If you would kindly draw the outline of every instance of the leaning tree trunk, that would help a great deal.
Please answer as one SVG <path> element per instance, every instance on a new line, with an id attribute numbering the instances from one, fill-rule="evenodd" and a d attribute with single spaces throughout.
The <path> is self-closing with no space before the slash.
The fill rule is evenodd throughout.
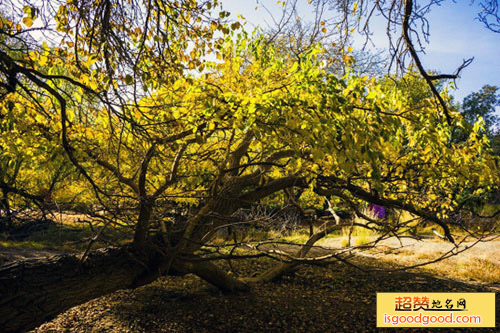
<path id="1" fill-rule="evenodd" d="M 247 284 L 230 276 L 211 262 L 196 261 L 200 258 L 193 257 L 192 261 L 168 258 L 153 249 L 138 251 L 131 246 L 125 246 L 120 248 L 109 248 L 91 252 L 82 264 L 77 256 L 65 255 L 19 261 L 0 267 L 0 332 L 13 332 L 30 330 L 69 308 L 120 289 L 133 288 L 150 283 L 162 273 L 162 266 L 169 265 L 169 273 L 181 274 L 192 273 L 197 275 L 220 289 L 230 291 L 241 291 L 249 289 Z"/>
<path id="2" fill-rule="evenodd" d="M 128 248 L 111 248 L 91 253 L 83 265 L 76 256 L 65 255 L 19 261 L 0 267 L 0 331 L 23 331 L 31 329 L 52 318 L 59 313 L 71 307 L 119 289 L 132 286 L 135 280 L 145 269 L 141 262 L 134 260 Z"/>

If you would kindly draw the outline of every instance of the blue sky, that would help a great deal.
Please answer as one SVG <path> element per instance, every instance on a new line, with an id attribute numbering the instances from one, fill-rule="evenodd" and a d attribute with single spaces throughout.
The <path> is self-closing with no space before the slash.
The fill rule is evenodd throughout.
<path id="1" fill-rule="evenodd" d="M 434 70 L 444 73 L 453 73 L 463 60 L 471 57 L 475 58 L 471 65 L 463 70 L 461 78 L 456 81 L 458 88 L 453 94 L 459 102 L 471 92 L 479 90 L 485 84 L 500 86 L 500 34 L 487 30 L 482 23 L 476 20 L 479 9 L 477 5 L 470 6 L 470 0 L 459 0 L 455 3 L 450 0 L 444 2 L 443 6 L 434 6 L 428 17 L 430 28 L 430 42 L 426 47 L 426 54 L 421 55 L 421 59 L 427 69 Z M 222 0 L 223 8 L 234 14 L 238 13 L 243 15 L 249 23 L 247 29 L 252 30 L 253 26 L 265 26 L 267 22 L 272 22 L 269 14 L 261 8 L 255 11 L 257 0 Z M 378 49 L 387 49 L 388 44 L 385 34 L 385 27 L 378 19 L 372 27 L 374 33 L 373 40 Z M 272 13 L 280 13 L 280 8 L 274 0 L 261 0 Z M 306 4 L 304 5 L 304 15 L 308 16 Z"/>

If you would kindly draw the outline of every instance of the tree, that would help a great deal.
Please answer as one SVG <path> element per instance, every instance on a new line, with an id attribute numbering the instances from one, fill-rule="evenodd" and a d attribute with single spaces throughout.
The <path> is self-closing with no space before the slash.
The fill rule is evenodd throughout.
<path id="1" fill-rule="evenodd" d="M 282 2 L 283 10 L 279 19 L 271 16 L 273 24 L 268 27 L 265 31 L 267 42 L 278 46 L 279 52 L 298 57 L 309 49 L 315 44 L 319 43 L 323 45 L 325 52 L 320 56 L 330 71 L 342 76 L 348 70 L 359 75 L 382 76 L 388 72 L 384 68 L 387 61 L 382 55 L 381 50 L 374 53 L 364 49 L 354 51 L 350 46 L 350 42 L 342 29 L 337 29 L 338 22 L 331 22 L 327 16 L 328 3 L 324 1 L 316 1 L 311 6 L 311 10 L 316 13 L 313 20 L 309 21 L 302 17 L 298 10 L 299 0 Z M 269 13 L 272 12 L 262 3 L 257 4 L 262 7 Z"/>
<path id="2" fill-rule="evenodd" d="M 68 256 L 11 264 L 0 268 L 0 324 L 7 330 L 28 329 L 72 306 L 114 290 L 144 285 L 165 274 L 195 274 L 225 291 L 247 290 L 251 284 L 276 279 L 303 263 L 320 260 L 346 260 L 344 250 L 319 259 L 306 257 L 315 242 L 336 229 L 358 225 L 352 223 L 328 224 L 312 230 L 309 238 L 295 255 L 271 252 L 254 243 L 254 253 L 227 253 L 209 243 L 219 229 L 235 222 L 234 213 L 263 199 L 299 188 L 320 199 L 336 197 L 368 221 L 365 227 L 381 232 L 379 240 L 408 230 L 405 222 L 390 224 L 365 216 L 360 209 L 367 202 L 403 210 L 439 226 L 449 241 L 455 242 L 450 227 L 467 228 L 455 214 L 472 210 L 471 204 L 487 188 L 498 188 L 499 172 L 479 128 L 473 128 L 465 142 L 451 143 L 452 127 L 462 126 L 460 117 L 453 117 L 449 125 L 431 95 L 416 98 L 402 82 L 410 82 L 417 90 L 427 86 L 416 74 L 378 79 L 347 73 L 341 78 L 325 69 L 320 57 L 325 51 L 321 45 L 312 45 L 296 57 L 282 52 L 262 36 L 249 36 L 234 22 L 225 22 L 226 12 L 210 13 L 218 1 L 197 3 L 193 1 L 138 3 L 103 1 L 62 3 L 54 14 L 59 27 L 53 33 L 63 37 L 61 45 L 39 46 L 26 37 L 21 39 L 23 53 L 14 53 L 7 41 L 0 48 L 2 80 L 15 82 L 5 85 L 5 98 L 19 98 L 19 104 L 32 106 L 43 117 L 39 120 L 60 136 L 59 146 L 77 171 L 84 177 L 96 203 L 106 212 L 106 225 L 127 224 L 133 228 L 133 243 L 91 252 L 91 244 L 81 257 Z M 281 263 L 251 278 L 237 278 L 220 269 L 213 261 L 268 255 Z M 27 31 L 14 18 L 3 21 L 2 34 L 14 39 Z M 38 11 L 28 7 L 18 19 L 28 26 Z M 35 102 L 46 96 L 46 105 Z M 479 240 L 485 235 L 470 231 Z M 175 213 L 182 206 L 186 213 Z"/>
<path id="3" fill-rule="evenodd" d="M 500 96 L 497 92 L 499 88 L 495 86 L 485 85 L 478 92 L 474 92 L 465 97 L 462 104 L 462 109 L 461 111 L 465 118 L 469 123 L 474 124 L 481 117 L 484 122 L 484 129 L 489 137 L 493 137 L 495 133 L 500 125 L 500 118 L 495 114 L 496 110 L 496 107 L 500 106 Z"/>
<path id="4" fill-rule="evenodd" d="M 22 221 L 23 210 L 28 210 L 32 211 L 36 208 L 40 211 L 41 219 L 45 220 L 47 212 L 56 191 L 60 189 L 62 180 L 69 181 L 74 173 L 73 167 L 65 158 L 64 153 L 57 138 L 59 133 L 58 129 L 50 124 L 51 115 L 47 113 L 42 116 L 36 111 L 40 105 L 48 103 L 46 98 L 39 98 L 30 103 L 15 94 L 10 94 L 3 99 L 0 111 L 1 116 L 0 121 L 0 187 L 2 194 L 0 205 L 0 231 L 8 233 L 16 229 L 14 221 Z M 15 205 L 15 212 L 11 208 Z"/>

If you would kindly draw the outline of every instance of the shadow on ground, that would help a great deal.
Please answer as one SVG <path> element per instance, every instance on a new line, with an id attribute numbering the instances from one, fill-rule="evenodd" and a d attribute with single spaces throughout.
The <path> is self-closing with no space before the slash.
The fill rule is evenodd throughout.
<path id="1" fill-rule="evenodd" d="M 308 266 L 280 282 L 260 285 L 251 292 L 243 294 L 223 294 L 193 276 L 163 278 L 150 285 L 134 290 L 120 291 L 71 309 L 38 328 L 36 332 L 158 332 L 162 331 L 191 332 L 364 332 L 378 331 L 375 323 L 376 307 L 376 292 L 418 291 L 433 292 L 459 292 L 492 291 L 487 288 L 410 272 L 363 272 L 353 267 L 340 264 L 334 264 L 327 267 Z M 273 263 L 261 260 L 254 260 L 238 264 L 237 271 L 248 273 L 257 268 L 261 269 Z M 497 294 L 496 301 L 496 322 L 499 327 L 499 298 Z M 442 330 L 448 332 L 468 331 L 465 329 L 447 329 Z M 377 264 L 363 259 L 362 265 Z M 496 331 L 493 327 L 482 331 Z"/>

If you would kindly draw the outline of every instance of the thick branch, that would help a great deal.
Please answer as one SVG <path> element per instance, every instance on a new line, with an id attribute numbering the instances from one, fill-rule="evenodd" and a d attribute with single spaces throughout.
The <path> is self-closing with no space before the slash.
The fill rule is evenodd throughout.
<path id="1" fill-rule="evenodd" d="M 280 279 L 284 275 L 292 271 L 300 264 L 305 261 L 298 260 L 290 262 L 282 263 L 265 271 L 257 277 L 252 279 L 247 280 L 250 282 L 267 282 L 274 281 Z M 341 229 L 341 228 L 351 226 L 351 224 L 339 224 L 328 227 L 312 235 L 300 249 L 295 256 L 297 258 L 304 258 L 309 252 L 316 242 L 332 232 Z M 331 255 L 329 257 L 333 257 L 336 255 Z"/>
<path id="2" fill-rule="evenodd" d="M 230 292 L 243 291 L 249 290 L 249 285 L 243 281 L 229 275 L 224 271 L 213 263 L 208 261 L 198 261 L 194 262 L 181 260 L 174 260 L 172 264 L 172 268 L 179 272 L 188 273 L 193 273 L 221 290 Z"/>
<path id="3" fill-rule="evenodd" d="M 146 176 L 149 164 L 154 154 L 156 148 L 156 144 L 154 143 L 153 143 L 148 150 L 141 164 L 138 183 L 139 195 L 141 198 L 146 198 L 147 195 L 145 186 L 146 184 Z"/>
<path id="4" fill-rule="evenodd" d="M 425 70 L 422 64 L 413 44 L 411 40 L 410 33 L 410 22 L 412 14 L 413 8 L 413 0 L 404 0 L 405 8 L 403 20 L 403 37 L 410 53 L 420 73 L 430 88 L 433 94 L 438 100 L 443 109 L 448 124 L 451 124 L 451 117 L 448 110 L 447 106 L 434 84 L 432 79 Z"/>
<path id="5" fill-rule="evenodd" d="M 11 186 L 4 182 L 0 182 L 0 188 L 6 192 L 11 193 L 13 193 L 28 199 L 35 201 L 42 201 L 44 200 L 44 196 L 40 195 L 34 195 L 29 193 L 25 191 Z"/>
<path id="6" fill-rule="evenodd" d="M 180 161 L 182 157 L 187 146 L 187 144 L 182 144 L 179 148 L 174 159 L 170 172 L 169 176 L 165 181 L 155 192 L 152 197 L 156 198 L 160 195 L 171 185 L 176 181 L 177 172 Z"/>
<path id="7" fill-rule="evenodd" d="M 253 131 L 248 131 L 236 149 L 231 154 L 229 158 L 229 170 L 233 170 L 229 173 L 234 176 L 238 175 L 238 170 L 240 163 L 241 159 L 246 153 L 254 136 L 254 135 Z"/>
<path id="8" fill-rule="evenodd" d="M 248 204 L 255 202 L 274 193 L 284 189 L 296 186 L 301 187 L 306 187 L 307 185 L 306 179 L 303 177 L 293 176 L 285 177 L 271 181 L 265 185 L 254 190 L 244 194 L 240 196 L 240 200 Z"/>
<path id="9" fill-rule="evenodd" d="M 397 200 L 380 197 L 369 192 L 360 187 L 333 176 L 323 177 L 319 180 L 324 184 L 320 184 L 315 190 L 316 193 L 326 196 L 331 195 L 335 195 L 338 193 L 338 189 L 341 188 L 346 190 L 356 197 L 371 203 L 387 207 L 390 207 L 402 209 L 408 212 L 426 219 L 440 225 L 443 229 L 448 240 L 455 244 L 455 242 L 448 227 L 445 222 L 440 219 L 433 213 L 431 211 L 420 209 L 408 203 L 404 203 Z M 328 188 L 329 185 L 334 188 Z"/>
<path id="10" fill-rule="evenodd" d="M 133 178 L 129 178 L 122 175 L 118 169 L 118 168 L 111 164 L 103 160 L 99 157 L 96 160 L 97 163 L 106 169 L 110 171 L 117 177 L 118 181 L 129 186 L 133 191 L 135 194 L 139 194 L 139 189 L 137 185 L 134 181 Z"/>

